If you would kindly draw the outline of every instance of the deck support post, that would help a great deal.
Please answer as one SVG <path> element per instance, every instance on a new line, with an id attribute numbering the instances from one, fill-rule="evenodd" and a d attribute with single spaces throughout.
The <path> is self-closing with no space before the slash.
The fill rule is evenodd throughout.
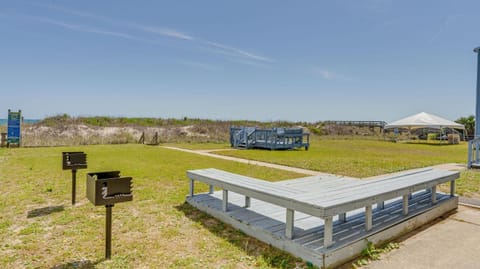
<path id="1" fill-rule="evenodd" d="M 332 245 L 333 241 L 333 219 L 331 216 L 324 218 L 324 247 L 327 248 Z"/>
<path id="2" fill-rule="evenodd" d="M 209 185 L 209 194 L 213 194 L 214 192 L 214 186 L 213 185 Z"/>
<path id="3" fill-rule="evenodd" d="M 223 194 L 222 207 L 223 212 L 227 212 L 228 210 L 228 190 L 223 190 Z"/>
<path id="4" fill-rule="evenodd" d="M 451 180 L 453 181 L 450 181 L 450 196 L 453 197 L 455 196 L 455 180 Z"/>
<path id="5" fill-rule="evenodd" d="M 384 209 L 384 201 L 380 202 L 378 202 L 377 205 L 377 209 L 382 210 Z"/>
<path id="6" fill-rule="evenodd" d="M 436 193 L 436 185 L 435 185 L 431 187 L 431 200 L 432 204 L 436 204 L 437 200 Z"/>
<path id="7" fill-rule="evenodd" d="M 403 214 L 404 216 L 408 215 L 409 207 L 408 209 L 409 205 L 409 195 L 403 195 L 403 204 L 402 202 L 403 208 Z"/>
<path id="8" fill-rule="evenodd" d="M 194 180 L 192 179 L 190 179 L 189 190 L 189 197 L 193 197 L 194 195 Z"/>
<path id="9" fill-rule="evenodd" d="M 371 230 L 372 226 L 372 205 L 369 205 L 365 207 L 365 227 L 366 231 L 367 231 Z"/>
<path id="10" fill-rule="evenodd" d="M 340 213 L 338 216 L 340 224 L 341 223 L 345 223 L 347 219 L 346 218 L 346 212 L 344 213 Z"/>
<path id="11" fill-rule="evenodd" d="M 286 227 L 285 234 L 286 238 L 291 239 L 293 238 L 294 232 L 294 210 L 286 208 Z"/>
<path id="12" fill-rule="evenodd" d="M 251 205 L 251 200 L 249 196 L 245 196 L 245 203 L 244 207 L 247 208 L 249 208 Z"/>
<path id="13" fill-rule="evenodd" d="M 411 193 L 408 194 L 408 199 L 411 200 L 412 200 L 413 196 L 413 194 Z"/>

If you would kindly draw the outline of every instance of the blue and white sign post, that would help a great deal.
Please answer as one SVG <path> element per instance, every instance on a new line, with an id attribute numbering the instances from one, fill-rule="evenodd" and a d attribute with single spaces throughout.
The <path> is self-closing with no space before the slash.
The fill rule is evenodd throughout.
<path id="1" fill-rule="evenodd" d="M 7 138 L 7 144 L 10 148 L 11 145 L 15 145 L 19 147 L 21 143 L 21 125 L 22 119 L 21 114 L 21 110 L 17 111 L 19 112 L 14 112 L 9 109 L 8 112 L 8 117 Z"/>

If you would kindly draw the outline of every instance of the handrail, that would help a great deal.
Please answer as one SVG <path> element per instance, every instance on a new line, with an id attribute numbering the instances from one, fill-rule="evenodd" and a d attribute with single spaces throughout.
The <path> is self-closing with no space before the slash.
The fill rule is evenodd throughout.
<path id="1" fill-rule="evenodd" d="M 335 120 L 333 121 L 324 121 L 325 124 L 345 125 L 349 125 L 358 126 L 363 127 L 361 126 L 372 127 L 379 127 L 383 128 L 388 124 L 384 121 L 340 121 Z"/>
<path id="2" fill-rule="evenodd" d="M 475 138 L 475 139 L 468 141 L 468 160 L 467 167 L 470 168 L 472 167 L 472 164 L 480 164 L 480 137 Z"/>

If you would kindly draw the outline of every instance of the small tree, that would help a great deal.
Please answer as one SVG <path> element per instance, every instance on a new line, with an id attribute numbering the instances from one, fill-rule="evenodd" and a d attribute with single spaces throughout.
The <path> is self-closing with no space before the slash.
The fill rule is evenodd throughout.
<path id="1" fill-rule="evenodd" d="M 465 126 L 466 131 L 468 135 L 474 135 L 475 123 L 475 116 L 473 115 L 471 115 L 467 117 L 462 117 L 454 121 Z"/>

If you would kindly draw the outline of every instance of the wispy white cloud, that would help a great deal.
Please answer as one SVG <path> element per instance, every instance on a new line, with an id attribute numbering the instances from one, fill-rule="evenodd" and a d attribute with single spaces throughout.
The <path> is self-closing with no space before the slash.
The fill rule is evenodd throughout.
<path id="1" fill-rule="evenodd" d="M 104 22 L 113 25 L 122 26 L 126 26 L 134 28 L 142 31 L 180 39 L 187 40 L 191 40 L 194 38 L 189 35 L 173 29 L 163 27 L 149 26 L 136 23 L 122 22 L 118 21 L 102 16 L 82 11 L 74 10 L 54 5 L 36 4 L 39 6 L 62 12 L 71 15 L 76 15 L 74 16 L 89 18 Z"/>
<path id="2" fill-rule="evenodd" d="M 229 46 L 219 43 L 206 40 L 202 42 L 206 43 L 205 44 L 217 49 L 221 53 L 237 57 L 247 58 L 251 60 L 266 62 L 273 62 L 272 59 L 249 52 L 246 51 L 241 49 Z"/>
<path id="3" fill-rule="evenodd" d="M 444 32 L 449 26 L 452 22 L 453 22 L 458 18 L 462 16 L 463 15 L 448 15 L 443 21 L 439 28 L 437 32 L 433 33 L 435 34 L 430 38 L 429 43 L 432 43 L 436 41 Z"/>
<path id="4" fill-rule="evenodd" d="M 75 31 L 84 32 L 117 37 L 127 39 L 132 39 L 130 40 L 137 39 L 133 36 L 122 32 L 111 31 L 100 28 L 93 27 L 82 25 L 77 24 L 73 24 L 61 21 L 43 17 L 34 16 L 23 14 L 16 13 L 14 14 L 10 14 L 11 16 L 42 23 L 53 25 L 67 29 Z"/>
<path id="5" fill-rule="evenodd" d="M 317 67 L 313 67 L 312 70 L 313 73 L 320 76 L 325 79 L 327 80 L 331 80 L 346 79 L 346 76 L 342 75 L 344 74 L 337 73 L 327 69 Z"/>
<path id="6" fill-rule="evenodd" d="M 101 21 L 108 23 L 115 24 L 116 22 L 106 17 L 86 12 L 82 11 L 74 10 L 55 5 L 42 3 L 38 2 L 40 3 L 33 3 L 32 5 L 39 7 L 47 8 L 52 10 L 59 11 L 63 13 L 80 17 L 84 17 L 93 19 Z"/>
<path id="7" fill-rule="evenodd" d="M 194 38 L 190 35 L 184 33 L 173 29 L 162 27 L 150 26 L 142 25 L 134 23 L 129 23 L 128 25 L 132 27 L 134 27 L 140 30 L 151 33 L 174 38 L 185 40 L 193 40 Z"/>
<path id="8" fill-rule="evenodd" d="M 146 25 L 134 22 L 126 22 L 114 20 L 110 18 L 82 11 L 74 10 L 54 5 L 34 4 L 38 6 L 62 12 L 71 15 L 88 18 L 103 22 L 115 26 L 121 26 L 137 30 L 142 32 L 190 42 L 199 46 L 204 46 L 208 47 L 210 52 L 226 55 L 230 58 L 236 58 L 236 62 L 249 65 L 256 66 L 274 62 L 272 59 L 246 50 L 201 38 L 196 38 L 192 35 L 178 30 L 166 27 Z M 42 18 L 36 17 L 37 20 L 52 24 L 73 30 L 108 35 L 130 39 L 138 39 L 131 35 L 123 32 L 110 31 L 103 29 L 71 24 L 46 18 Z"/>

